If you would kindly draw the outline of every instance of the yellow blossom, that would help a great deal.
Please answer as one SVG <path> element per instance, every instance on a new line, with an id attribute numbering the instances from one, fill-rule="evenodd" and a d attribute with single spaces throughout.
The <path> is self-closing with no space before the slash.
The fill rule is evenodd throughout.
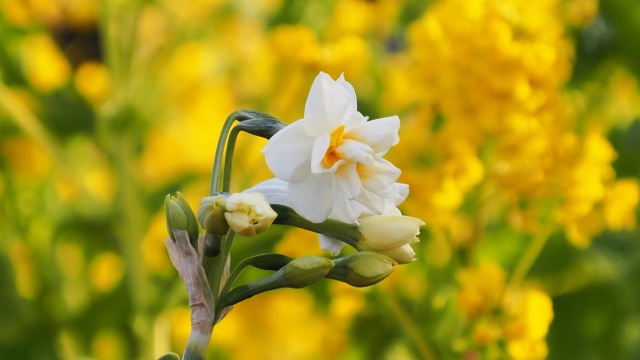
<path id="1" fill-rule="evenodd" d="M 79 93 L 91 103 L 97 105 L 102 104 L 111 94 L 113 85 L 109 71 L 102 64 L 95 62 L 85 62 L 79 66 L 74 76 L 74 84 Z"/>
<path id="2" fill-rule="evenodd" d="M 26 76 L 31 85 L 36 89 L 43 92 L 48 92 L 56 89 L 64 85 L 67 81 L 71 73 L 71 68 L 65 57 L 49 35 L 43 33 L 39 33 L 30 36 L 25 39 L 22 44 L 22 54 L 23 68 Z"/>
<path id="3" fill-rule="evenodd" d="M 623 179 L 615 182 L 606 192 L 603 204 L 604 215 L 608 228 L 614 231 L 626 229 L 630 230 L 634 228 L 636 224 L 636 216 L 635 211 L 638 206 L 640 195 L 640 191 L 638 183 L 635 179 Z"/>
<path id="4" fill-rule="evenodd" d="M 495 263 L 490 262 L 482 264 L 478 269 L 463 269 L 459 275 L 459 278 L 462 288 L 458 296 L 457 301 L 460 308 L 468 317 L 472 318 L 488 311 L 496 306 L 500 301 L 504 287 L 505 277 L 504 271 Z"/>
<path id="5" fill-rule="evenodd" d="M 548 351 L 544 340 L 553 317 L 552 301 L 547 294 L 540 290 L 532 288 L 521 288 L 519 289 L 508 289 L 504 298 L 504 309 L 509 319 L 505 327 L 505 337 L 508 343 L 507 348 L 511 356 L 515 359 L 545 359 Z"/>
<path id="6" fill-rule="evenodd" d="M 106 252 L 97 256 L 91 263 L 89 267 L 89 274 L 92 286 L 97 290 L 101 292 L 109 292 L 119 283 L 124 273 L 124 265 L 122 260 L 117 254 Z"/>

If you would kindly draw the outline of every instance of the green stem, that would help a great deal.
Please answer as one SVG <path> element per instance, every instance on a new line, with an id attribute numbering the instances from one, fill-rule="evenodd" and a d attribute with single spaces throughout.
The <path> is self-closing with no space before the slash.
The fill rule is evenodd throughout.
<path id="1" fill-rule="evenodd" d="M 183 356 L 183 360 L 204 360 L 206 356 L 207 351 L 212 332 L 208 333 L 203 333 L 196 331 L 192 331 L 189 336 L 188 340 Z"/>
<path id="2" fill-rule="evenodd" d="M 148 292 L 145 269 L 141 264 L 140 242 L 145 233 L 141 225 L 147 223 L 143 216 L 143 211 L 138 200 L 140 195 L 132 175 L 136 173 L 129 156 L 133 153 L 130 136 L 119 136 L 118 140 L 112 140 L 112 154 L 120 189 L 116 203 L 119 207 L 117 212 L 119 216 L 118 223 L 118 240 L 127 268 L 126 275 L 131 298 L 135 311 L 134 328 L 138 337 L 139 344 L 141 344 L 142 354 L 147 355 L 149 338 L 150 320 L 148 316 Z"/>
<path id="3" fill-rule="evenodd" d="M 242 260 L 235 268 L 229 277 L 221 293 L 221 297 L 228 293 L 231 287 L 245 268 L 250 265 L 263 270 L 271 270 L 276 271 L 285 266 L 294 259 L 284 255 L 271 253 L 267 254 L 259 254 Z"/>
<path id="4" fill-rule="evenodd" d="M 236 118 L 237 112 L 232 112 L 226 119 L 221 130 L 216 149 L 211 177 L 210 196 L 212 196 L 219 192 L 220 170 L 224 156 L 224 146 L 226 142 L 229 132 Z"/>
<path id="5" fill-rule="evenodd" d="M 517 286 L 521 284 L 541 252 L 549 238 L 550 232 L 546 230 L 538 232 L 527 250 L 516 266 L 511 276 L 510 283 L 511 286 Z"/>
<path id="6" fill-rule="evenodd" d="M 230 255 L 230 249 L 236 234 L 231 230 L 223 239 L 221 245 L 220 254 L 215 257 L 205 257 L 204 262 L 204 268 L 211 287 L 211 291 L 215 302 L 220 297 L 224 271 L 225 273 L 225 267 Z"/>
<path id="7" fill-rule="evenodd" d="M 271 207 L 278 213 L 278 217 L 273 224 L 281 224 L 288 225 L 319 233 L 343 242 L 358 250 L 358 242 L 361 238 L 361 233 L 357 230 L 357 225 L 344 223 L 336 220 L 328 219 L 320 223 L 315 223 L 308 221 L 291 209 L 282 205 L 272 204 Z"/>
<path id="8" fill-rule="evenodd" d="M 221 175 L 220 169 L 222 164 L 222 161 L 225 156 L 224 148 L 232 126 L 235 121 L 242 121 L 250 119 L 252 115 L 246 110 L 239 110 L 231 113 L 226 119 L 221 130 L 216 149 L 213 166 L 211 178 L 210 195 L 214 195 L 222 189 L 219 186 Z M 228 155 L 225 157 L 233 157 Z"/>
<path id="9" fill-rule="evenodd" d="M 414 323 L 410 315 L 406 312 L 404 308 L 397 303 L 393 296 L 385 296 L 389 294 L 385 294 L 384 299 L 385 297 L 387 305 L 393 314 L 395 318 L 400 324 L 416 347 L 421 358 L 427 360 L 433 360 L 435 357 L 432 351 L 417 327 Z"/>
<path id="10" fill-rule="evenodd" d="M 229 192 L 230 190 L 231 168 L 232 170 L 233 156 L 238 135 L 240 131 L 237 127 L 232 129 L 228 139 L 226 150 L 224 169 L 223 171 L 222 192 Z"/>

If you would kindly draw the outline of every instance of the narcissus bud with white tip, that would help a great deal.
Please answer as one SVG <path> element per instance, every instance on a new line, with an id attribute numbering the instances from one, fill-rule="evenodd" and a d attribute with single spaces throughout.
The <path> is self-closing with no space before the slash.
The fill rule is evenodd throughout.
<path id="1" fill-rule="evenodd" d="M 361 233 L 362 237 L 358 243 L 358 250 L 371 250 L 385 255 L 390 257 L 399 263 L 405 264 L 413 261 L 415 254 L 410 244 L 420 241 L 416 238 L 420 231 L 420 226 L 426 225 L 423 221 L 412 217 L 395 214 L 384 214 L 382 215 L 375 215 L 359 219 L 358 229 Z"/>
<path id="2" fill-rule="evenodd" d="M 226 203 L 226 211 L 223 215 L 231 229 L 238 234 L 245 236 L 252 236 L 264 232 L 273 222 L 277 218 L 277 214 L 270 206 L 262 193 L 234 193 L 227 198 Z"/>

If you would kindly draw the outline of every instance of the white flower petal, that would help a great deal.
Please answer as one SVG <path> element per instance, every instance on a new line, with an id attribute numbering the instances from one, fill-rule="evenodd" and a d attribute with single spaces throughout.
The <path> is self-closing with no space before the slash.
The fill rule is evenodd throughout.
<path id="1" fill-rule="evenodd" d="M 376 156 L 373 165 L 358 164 L 358 173 L 362 182 L 363 187 L 367 190 L 382 196 L 389 194 L 389 187 L 397 180 L 401 173 L 400 169 L 399 169 L 383 158 Z"/>
<path id="2" fill-rule="evenodd" d="M 362 189 L 362 184 L 359 175 L 357 171 L 357 165 L 354 163 L 346 163 L 338 169 L 338 170 L 335 174 L 336 183 L 338 187 L 337 190 L 342 190 L 335 193 L 340 197 L 344 197 L 349 200 L 354 199 L 361 193 Z"/>
<path id="3" fill-rule="evenodd" d="M 363 190 L 357 200 L 359 202 L 360 202 L 367 211 L 367 215 L 379 215 L 384 213 L 387 207 L 388 199 L 385 197 L 372 192 L 367 190 Z"/>
<path id="4" fill-rule="evenodd" d="M 320 245 L 322 249 L 329 252 L 334 256 L 338 255 L 343 247 L 344 247 L 345 243 L 322 234 L 318 234 L 319 239 L 320 241 Z"/>
<path id="5" fill-rule="evenodd" d="M 335 150 L 339 155 L 348 162 L 361 163 L 369 165 L 373 164 L 373 155 L 374 153 L 371 147 L 361 142 L 353 140 L 347 139 Z"/>
<path id="6" fill-rule="evenodd" d="M 322 173 L 310 177 L 304 181 L 289 183 L 287 204 L 300 215 L 311 222 L 318 223 L 326 220 L 331 212 L 333 206 L 334 186 L 332 173 Z"/>
<path id="7" fill-rule="evenodd" d="M 271 178 L 260 183 L 244 191 L 249 193 L 254 192 L 262 193 L 269 204 L 287 205 L 287 193 L 288 183 L 277 178 Z"/>
<path id="8" fill-rule="evenodd" d="M 355 90 L 351 84 L 345 80 L 343 72 L 335 82 L 343 88 L 346 95 L 349 99 L 349 103 L 348 114 L 355 113 L 357 112 L 357 98 Z"/>
<path id="9" fill-rule="evenodd" d="M 399 139 L 398 133 L 400 125 L 400 119 L 396 116 L 389 117 L 368 121 L 356 127 L 351 128 L 345 133 L 345 137 L 365 143 L 371 147 L 376 154 L 382 154 L 387 152 L 390 147 L 398 143 Z"/>
<path id="10" fill-rule="evenodd" d="M 316 136 L 324 132 L 331 132 L 340 126 L 346 118 L 356 111 L 355 93 L 352 88 L 350 90 L 342 84 L 338 83 L 331 78 L 328 74 L 321 72 L 315 79 L 306 102 L 304 114 L 305 126 L 311 136 Z"/>
<path id="11" fill-rule="evenodd" d="M 348 223 L 357 223 L 357 219 L 361 216 L 364 208 L 362 204 L 358 202 L 348 198 L 344 196 L 336 196 L 334 199 L 334 205 L 331 213 L 329 218 L 343 222 Z"/>
<path id="12" fill-rule="evenodd" d="M 329 133 L 323 133 L 316 138 L 313 146 L 311 158 L 311 172 L 315 174 L 326 172 L 335 172 L 338 167 L 344 162 L 344 160 L 340 160 L 335 163 L 331 168 L 327 168 L 324 162 L 324 158 L 326 154 L 330 144 L 331 139 Z"/>
<path id="13" fill-rule="evenodd" d="M 408 196 L 409 192 L 409 186 L 408 184 L 398 183 L 394 183 L 395 193 L 394 200 L 394 204 L 395 206 L 399 206 Z"/>
<path id="14" fill-rule="evenodd" d="M 311 156 L 313 147 L 314 139 L 307 135 L 302 120 L 287 126 L 275 134 L 267 143 L 263 151 L 268 166 L 275 175 L 282 180 L 290 182 L 303 180 L 310 175 L 311 162 Z"/>
<path id="15" fill-rule="evenodd" d="M 359 112 L 356 111 L 349 116 L 344 120 L 344 124 L 347 129 L 350 129 L 359 127 L 368 122 L 368 118 L 364 116 Z"/>

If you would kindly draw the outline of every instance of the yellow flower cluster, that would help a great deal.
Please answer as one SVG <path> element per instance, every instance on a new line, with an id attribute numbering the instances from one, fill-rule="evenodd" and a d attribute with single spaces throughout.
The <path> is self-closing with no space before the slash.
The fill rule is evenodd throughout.
<path id="1" fill-rule="evenodd" d="M 622 189 L 617 184 L 610 164 L 616 155 L 603 135 L 603 126 L 588 126 L 587 135 L 581 136 L 578 126 L 579 111 L 563 88 L 570 74 L 573 49 L 558 15 L 560 4 L 555 0 L 546 0 L 526 4 L 516 1 L 481 0 L 477 1 L 445 0 L 437 3 L 410 27 L 408 34 L 408 51 L 397 60 L 403 64 L 391 78 L 396 80 L 388 90 L 412 89 L 407 95 L 418 109 L 403 126 L 400 158 L 401 167 L 419 167 L 403 176 L 413 190 L 413 196 L 406 205 L 410 212 L 430 214 L 426 221 L 435 231 L 457 244 L 477 240 L 485 222 L 506 212 L 511 227 L 530 233 L 539 232 L 550 221 L 562 225 L 571 241 L 577 245 L 586 245 L 589 239 L 604 229 L 632 228 L 638 188 L 637 182 L 627 181 Z M 615 210 L 618 223 L 604 222 L 605 211 L 593 210 L 605 207 Z M 460 208 L 470 202 L 475 225 L 470 223 Z M 606 197 L 614 188 L 626 192 L 625 200 Z M 551 217 L 549 212 L 555 204 L 562 204 Z M 408 70 L 412 76 L 398 75 Z"/>
<path id="2" fill-rule="evenodd" d="M 508 285 L 505 281 L 505 273 L 497 264 L 490 262 L 481 265 L 477 268 L 470 268 L 462 270 L 459 275 L 459 279 L 461 288 L 457 297 L 457 302 L 460 309 L 469 323 L 469 338 L 472 344 L 464 346 L 463 350 L 471 353 L 476 352 L 485 356 L 481 358 L 500 358 L 504 351 L 498 349 L 502 343 L 506 343 L 506 352 L 514 359 L 544 359 L 547 355 L 547 347 L 544 339 L 553 318 L 553 311 L 550 297 L 544 292 L 538 289 L 527 285 L 519 286 Z"/>

